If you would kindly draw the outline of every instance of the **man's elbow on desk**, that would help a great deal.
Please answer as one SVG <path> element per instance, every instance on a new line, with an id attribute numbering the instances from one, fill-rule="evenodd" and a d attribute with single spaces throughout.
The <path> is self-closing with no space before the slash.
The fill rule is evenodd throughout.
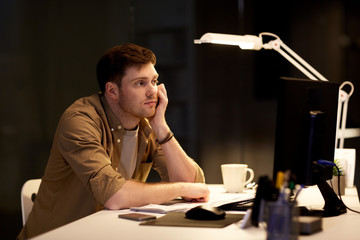
<path id="1" fill-rule="evenodd" d="M 137 191 L 141 191 L 142 186 L 140 186 L 144 183 L 140 183 L 132 180 L 127 180 L 119 190 L 111 197 L 105 202 L 104 207 L 111 210 L 125 209 L 126 208 L 134 207 L 137 201 L 138 202 L 142 200 L 140 200 L 135 198 L 139 198 L 138 194 L 136 194 Z"/>

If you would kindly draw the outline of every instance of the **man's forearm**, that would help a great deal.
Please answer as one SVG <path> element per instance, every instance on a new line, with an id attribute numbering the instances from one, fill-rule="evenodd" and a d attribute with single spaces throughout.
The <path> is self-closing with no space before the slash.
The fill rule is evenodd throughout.
<path id="1" fill-rule="evenodd" d="M 118 192 L 117 192 L 105 203 L 105 207 L 109 209 L 121 209 L 133 207 L 141 206 L 149 204 L 160 204 L 181 196 L 187 199 L 193 199 L 197 201 L 208 201 L 209 195 L 209 190 L 205 184 L 185 183 L 180 182 L 176 183 L 144 183 L 131 180 L 125 181 L 125 183 Z"/>
<path id="2" fill-rule="evenodd" d="M 171 140 L 161 145 L 162 149 L 164 153 L 167 164 L 167 168 L 169 176 L 169 180 L 172 182 L 194 182 L 197 170 L 197 167 L 193 160 L 186 154 L 180 145 L 174 137 Z"/>

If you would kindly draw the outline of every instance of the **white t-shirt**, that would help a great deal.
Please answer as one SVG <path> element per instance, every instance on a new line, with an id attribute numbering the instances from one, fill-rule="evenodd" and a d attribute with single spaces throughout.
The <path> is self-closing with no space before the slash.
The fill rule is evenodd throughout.
<path id="1" fill-rule="evenodd" d="M 138 128 L 135 130 L 125 130 L 125 132 L 123 140 L 123 144 L 122 148 L 121 157 L 119 165 L 120 172 L 122 175 L 126 180 L 131 179 L 132 176 L 135 170 L 137 160 L 138 140 Z"/>

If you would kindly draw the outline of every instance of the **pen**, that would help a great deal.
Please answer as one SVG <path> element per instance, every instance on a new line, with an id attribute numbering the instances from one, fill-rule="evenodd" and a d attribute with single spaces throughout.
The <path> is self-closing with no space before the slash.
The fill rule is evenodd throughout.
<path id="1" fill-rule="evenodd" d="M 284 173 L 282 171 L 278 171 L 280 172 L 277 172 L 276 181 L 275 187 L 280 190 L 283 184 L 284 180 Z"/>
<path id="2" fill-rule="evenodd" d="M 131 210 L 129 211 L 140 212 L 156 213 L 162 214 L 166 214 L 166 211 L 162 209 L 156 208 L 138 208 L 134 207 L 129 209 Z"/>
<path id="3" fill-rule="evenodd" d="M 303 186 L 301 185 L 297 185 L 295 186 L 296 194 L 295 192 L 294 202 L 295 202 L 299 194 L 303 188 Z"/>

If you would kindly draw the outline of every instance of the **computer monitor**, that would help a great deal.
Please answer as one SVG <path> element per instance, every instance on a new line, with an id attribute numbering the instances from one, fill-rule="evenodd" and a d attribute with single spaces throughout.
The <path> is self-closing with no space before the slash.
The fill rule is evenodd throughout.
<path id="1" fill-rule="evenodd" d="M 343 206 L 341 206 L 339 211 L 332 208 L 338 208 L 339 203 L 337 196 L 325 181 L 332 178 L 333 166 L 325 166 L 317 163 L 318 160 L 334 161 L 334 156 L 336 137 L 336 128 L 339 84 L 326 81 L 317 81 L 305 79 L 285 78 L 281 78 L 279 82 L 278 91 L 278 99 L 276 129 L 275 144 L 274 171 L 274 180 L 278 171 L 285 171 L 290 170 L 295 179 L 296 183 L 309 186 L 317 184 L 325 200 L 325 216 L 338 215 L 344 212 Z"/>

